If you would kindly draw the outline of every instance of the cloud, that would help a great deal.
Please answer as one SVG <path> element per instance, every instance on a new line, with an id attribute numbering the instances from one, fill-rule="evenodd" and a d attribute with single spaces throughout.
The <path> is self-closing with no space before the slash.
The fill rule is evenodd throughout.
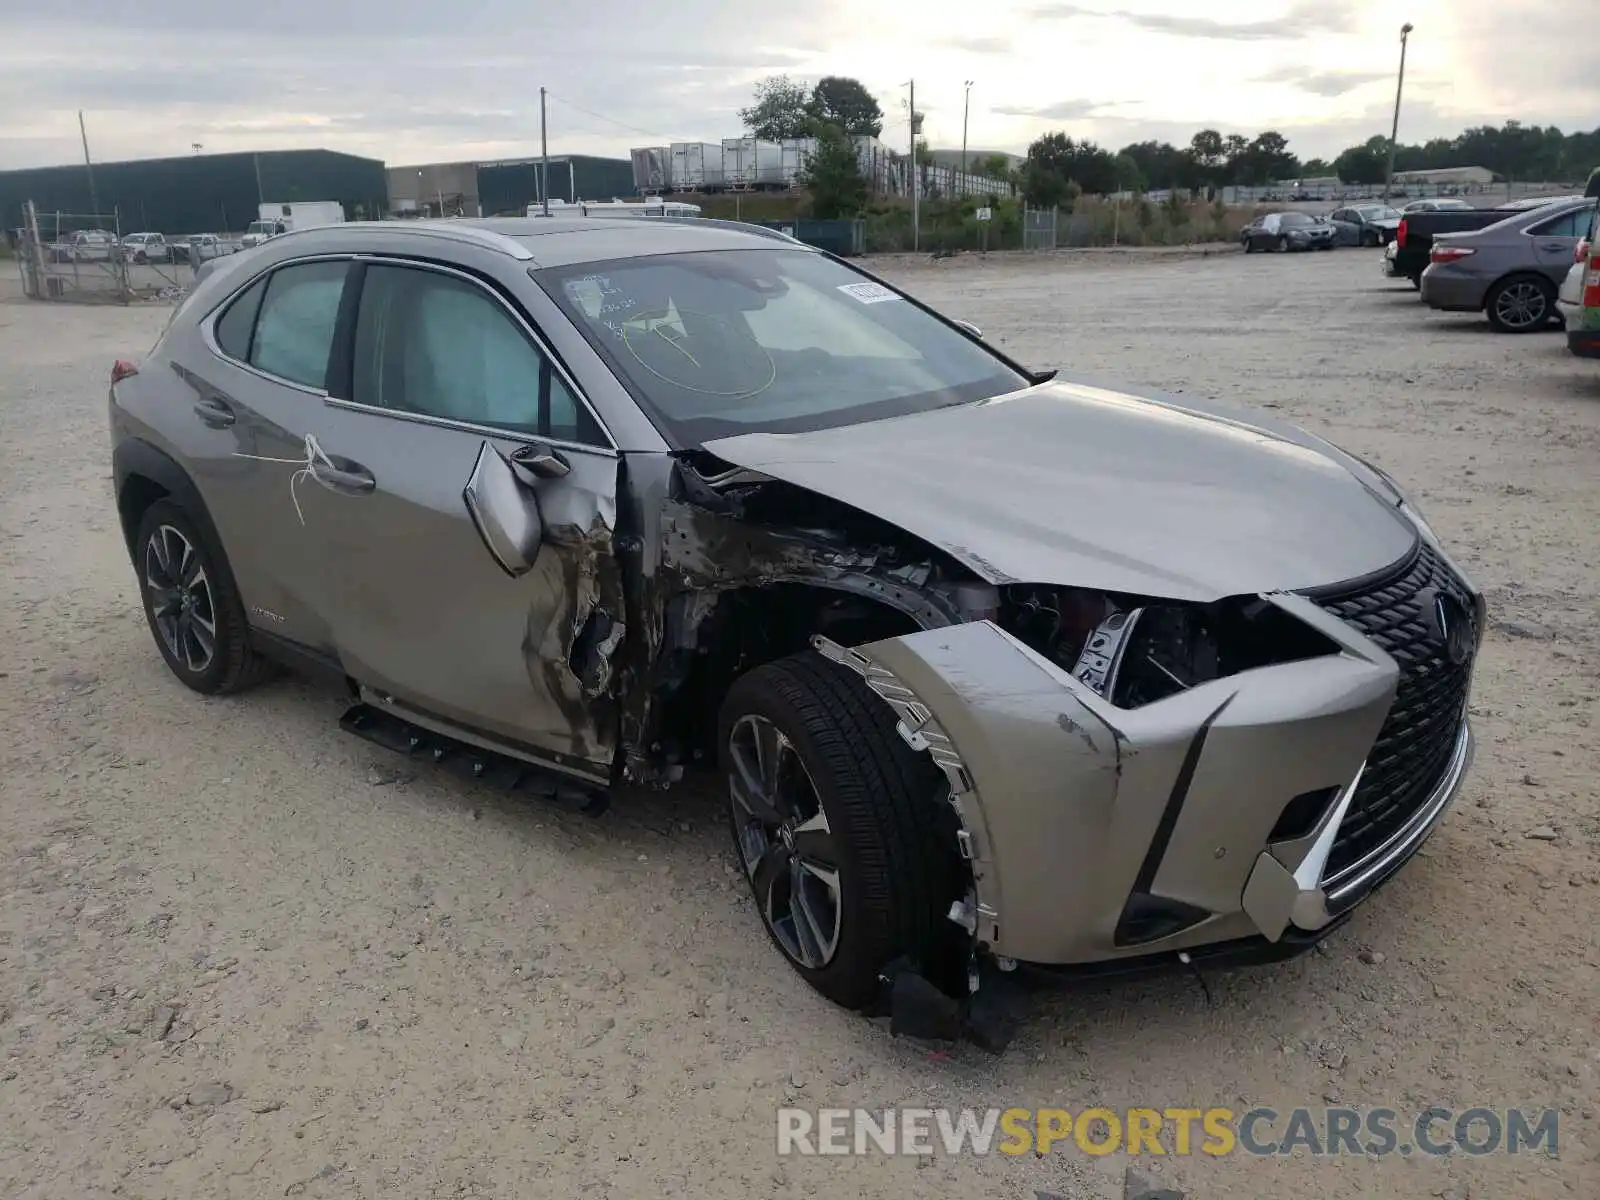
<path id="1" fill-rule="evenodd" d="M 1120 10 L 1095 10 L 1068 3 L 1050 4 L 1034 8 L 1032 14 L 1043 19 L 1101 18 L 1117 20 L 1152 32 L 1184 38 L 1245 41 L 1297 39 L 1308 34 L 1346 28 L 1350 15 L 1335 5 L 1302 2 L 1294 4 L 1284 15 L 1269 18 L 1232 21 L 1190 14 L 1167 14 Z"/>
<path id="2" fill-rule="evenodd" d="M 1012 51 L 1014 43 L 1011 38 L 992 36 L 950 36 L 939 39 L 938 45 L 975 54 L 991 55 L 1008 54 Z"/>
<path id="3" fill-rule="evenodd" d="M 1389 72 L 1348 70 L 1311 71 L 1292 67 L 1280 69 L 1254 77 L 1256 82 L 1289 84 L 1307 93 L 1329 98 L 1335 98 L 1371 83 L 1394 80 L 1393 74 Z"/>
<path id="4" fill-rule="evenodd" d="M 1138 104 L 1136 102 L 1074 98 L 1037 106 L 996 106 L 990 110 L 1004 116 L 1056 121 L 1077 121 L 1093 117 L 1110 115 L 1108 110 Z"/>

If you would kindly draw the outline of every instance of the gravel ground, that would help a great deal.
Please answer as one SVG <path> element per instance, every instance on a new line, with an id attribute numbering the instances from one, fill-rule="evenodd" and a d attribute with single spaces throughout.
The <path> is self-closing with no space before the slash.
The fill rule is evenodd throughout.
<path id="1" fill-rule="evenodd" d="M 1273 968 L 1188 978 L 1078 985 L 1044 995 L 1007 1055 L 931 1054 L 802 990 L 769 945 L 733 871 L 718 806 L 703 787 L 622 798 L 600 821 L 522 806 L 390 756 L 336 730 L 341 700 L 290 679 L 225 702 L 199 699 L 172 681 L 148 638 L 110 501 L 103 393 L 111 359 L 144 353 L 165 321 L 166 308 L 91 309 L 0 300 L 0 1085 L 0 1192 L 12 1197 L 476 1196 L 798 1196 L 1123 1197 L 1122 1157 L 776 1159 L 773 1110 L 779 1105 L 1233 1105 L 1549 1106 L 1561 1110 L 1560 1157 L 1149 1159 L 1137 1164 L 1155 1182 L 1200 1197 L 1543 1197 L 1600 1195 L 1600 885 L 1594 564 L 1600 563 L 1600 370 L 1567 355 L 1559 336 L 1495 337 L 1480 320 L 1436 317 L 1380 278 L 1374 254 L 1347 251 L 1306 257 L 1079 256 L 897 261 L 882 268 L 919 295 L 979 325 L 1016 357 L 1265 406 L 1373 457 L 1412 487 L 1425 513 L 1487 588 L 1494 615 L 1474 692 L 1480 755 L 1469 786 L 1421 858 L 1318 952 Z"/>

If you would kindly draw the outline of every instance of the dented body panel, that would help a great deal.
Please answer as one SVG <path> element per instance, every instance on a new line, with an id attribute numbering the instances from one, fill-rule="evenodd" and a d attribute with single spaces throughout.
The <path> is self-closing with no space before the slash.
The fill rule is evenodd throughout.
<path id="1" fill-rule="evenodd" d="M 929 714 L 971 782 L 965 794 L 954 795 L 973 840 L 973 871 L 981 918 L 976 936 L 995 955 L 1046 964 L 1075 964 L 1177 950 L 1247 936 L 1281 937 L 1292 916 L 1316 912 L 1323 880 L 1319 872 L 1251 916 L 1243 899 L 1287 801 L 1303 791 L 1346 788 L 1356 778 L 1394 696 L 1397 667 L 1389 656 L 1320 614 L 1301 611 L 1341 641 L 1341 653 L 1217 680 L 1136 712 L 1116 709 L 1068 674 L 987 621 L 875 643 L 843 655 L 888 700 L 899 687 Z M 1183 902 L 1211 915 L 1172 937 L 1120 947 L 1116 931 L 1129 896 L 1136 892 Z M 1274 877 L 1294 874 L 1316 850 L 1319 830 L 1276 849 Z M 1461 777 L 1456 770 L 1427 829 L 1438 819 Z M 1310 608 L 1296 596 L 1274 601 Z"/>
<path id="2" fill-rule="evenodd" d="M 1269 589 L 1297 589 L 1355 577 L 1398 559 L 1415 540 L 1415 529 L 1336 459 L 1310 444 L 1192 410 L 1083 385 L 1055 381 L 991 400 L 856 426 L 798 434 L 750 434 L 716 440 L 706 447 L 720 458 L 837 499 L 896 524 L 949 554 L 991 582 L 1053 583 L 1189 600 L 1206 600 Z"/>

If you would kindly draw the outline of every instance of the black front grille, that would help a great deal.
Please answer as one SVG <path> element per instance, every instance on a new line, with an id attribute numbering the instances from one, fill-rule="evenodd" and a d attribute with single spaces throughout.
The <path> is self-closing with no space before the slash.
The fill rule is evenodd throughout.
<path id="1" fill-rule="evenodd" d="M 1476 612 L 1466 588 L 1429 545 L 1420 541 L 1417 551 L 1392 571 L 1348 588 L 1318 591 L 1311 598 L 1386 650 L 1399 664 L 1400 673 L 1395 700 L 1368 758 L 1362 778 L 1340 828 L 1324 876 L 1334 877 L 1374 852 L 1420 809 L 1448 769 L 1463 721 L 1473 658 L 1452 664 L 1432 614 L 1435 594 L 1453 595 L 1470 615 Z"/>

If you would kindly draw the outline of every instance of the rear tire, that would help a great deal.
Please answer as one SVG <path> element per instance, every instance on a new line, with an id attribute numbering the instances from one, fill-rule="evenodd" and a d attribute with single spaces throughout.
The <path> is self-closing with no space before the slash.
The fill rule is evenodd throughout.
<path id="1" fill-rule="evenodd" d="M 948 984 L 958 969 L 964 979 L 964 944 L 945 914 L 963 891 L 946 780 L 925 753 L 913 751 L 897 733 L 893 711 L 852 672 L 809 651 L 756 668 L 734 682 L 720 710 L 718 744 L 736 850 L 770 937 L 802 978 L 823 995 L 848 1008 L 868 1007 L 880 994 L 879 970 L 902 955 L 916 959 L 927 978 Z M 831 906 L 824 895 L 830 870 L 835 884 Z"/>
<path id="2" fill-rule="evenodd" d="M 1485 298 L 1485 310 L 1491 327 L 1498 333 L 1531 333 L 1547 328 L 1555 311 L 1556 288 L 1541 275 L 1515 275 L 1494 285 Z"/>
<path id="3" fill-rule="evenodd" d="M 147 624 L 167 665 L 179 680 L 194 691 L 210 695 L 238 692 L 273 675 L 274 666 L 251 649 L 246 615 L 224 556 L 209 541 L 185 508 L 169 498 L 154 502 L 144 513 L 135 536 L 133 558 Z"/>

